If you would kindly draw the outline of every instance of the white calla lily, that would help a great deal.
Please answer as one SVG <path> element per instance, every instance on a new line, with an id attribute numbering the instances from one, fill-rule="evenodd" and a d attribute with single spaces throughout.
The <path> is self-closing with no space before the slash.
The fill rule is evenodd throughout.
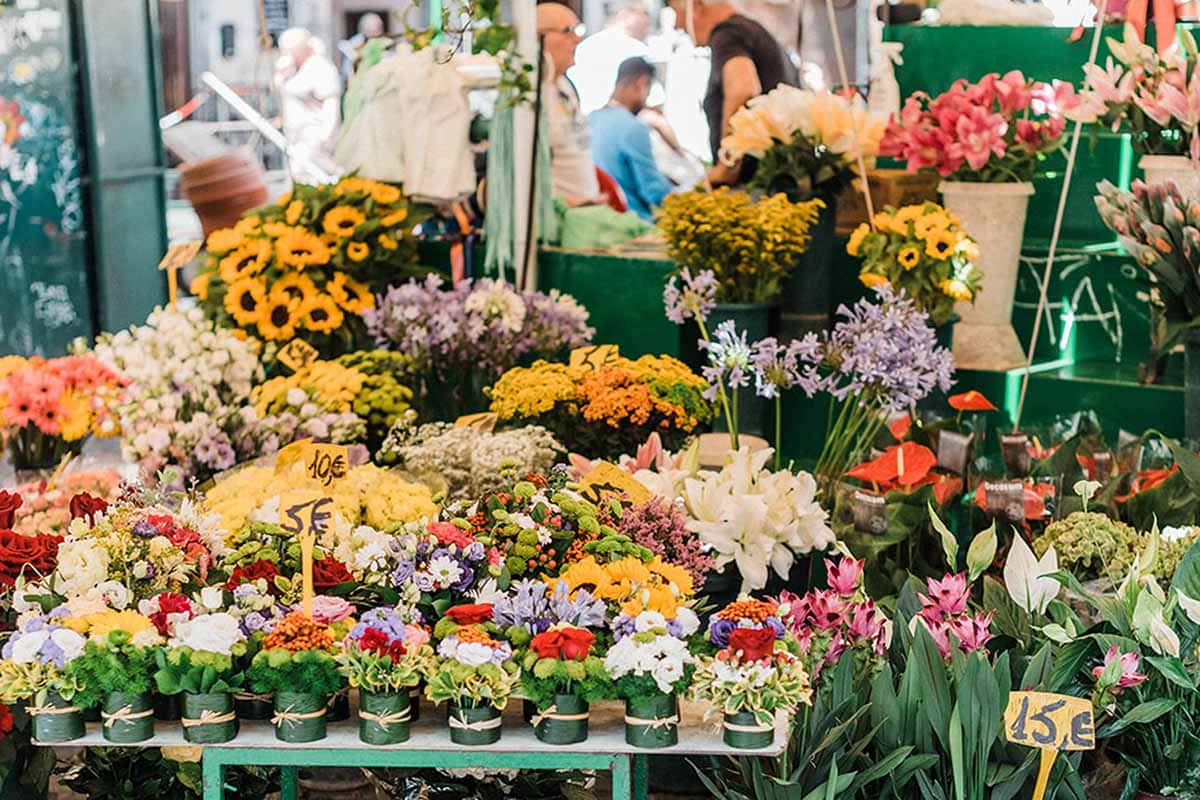
<path id="1" fill-rule="evenodd" d="M 1016 536 L 1007 558 L 1003 574 L 1005 585 L 1013 601 L 1028 613 L 1044 614 L 1050 604 L 1058 595 L 1062 588 L 1060 583 L 1053 578 L 1045 577 L 1058 571 L 1058 557 L 1054 548 L 1050 548 L 1039 560 L 1021 536 Z"/>

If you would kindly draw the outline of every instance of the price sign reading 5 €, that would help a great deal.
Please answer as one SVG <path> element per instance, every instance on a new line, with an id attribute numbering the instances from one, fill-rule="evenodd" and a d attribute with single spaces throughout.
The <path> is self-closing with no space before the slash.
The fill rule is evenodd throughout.
<path id="1" fill-rule="evenodd" d="M 1041 763 L 1033 799 L 1043 800 L 1053 764 L 1059 752 L 1095 749 L 1095 735 L 1093 708 L 1089 699 L 1041 692 L 1014 692 L 1010 694 L 1004 717 L 1005 732 L 1007 741 L 1036 748 L 1041 751 Z"/>
<path id="2" fill-rule="evenodd" d="M 316 537 L 325 531 L 332 520 L 334 511 L 332 499 L 317 489 L 288 490 L 279 496 L 279 524 L 282 529 L 298 537 L 301 547 L 304 613 L 311 618 L 313 591 L 313 553 Z"/>

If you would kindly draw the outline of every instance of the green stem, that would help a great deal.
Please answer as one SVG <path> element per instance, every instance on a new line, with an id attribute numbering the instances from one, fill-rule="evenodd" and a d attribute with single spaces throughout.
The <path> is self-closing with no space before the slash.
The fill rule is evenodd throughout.
<path id="1" fill-rule="evenodd" d="M 775 472 L 780 471 L 782 462 L 781 445 L 782 438 L 781 421 L 781 393 L 777 393 L 775 400 Z"/>
<path id="2" fill-rule="evenodd" d="M 731 442 L 734 450 L 738 450 L 738 438 L 735 417 L 736 411 L 732 412 L 722 379 L 717 380 L 718 398 L 722 408 L 728 430 L 731 436 Z M 696 319 L 703 341 L 708 345 L 711 341 L 704 320 L 697 315 Z M 734 401 L 736 405 L 736 392 Z"/>
<path id="3" fill-rule="evenodd" d="M 731 442 L 732 448 L 735 452 L 739 450 L 738 417 L 738 402 L 739 390 L 735 387 L 731 388 L 732 402 L 732 411 L 730 417 L 730 424 Z"/>

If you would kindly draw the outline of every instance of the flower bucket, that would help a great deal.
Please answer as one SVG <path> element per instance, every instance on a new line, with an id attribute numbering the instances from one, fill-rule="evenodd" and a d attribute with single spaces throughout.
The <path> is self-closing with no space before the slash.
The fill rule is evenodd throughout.
<path id="1" fill-rule="evenodd" d="M 373 745 L 388 745 L 400 743 L 409 740 L 411 723 L 410 708 L 411 699 L 407 689 L 396 692 L 373 692 L 359 690 L 359 737 L 362 742 Z"/>
<path id="2" fill-rule="evenodd" d="M 327 708 L 327 721 L 332 722 L 339 722 L 349 719 L 350 715 L 349 688 L 343 687 L 331 696 L 328 701 Z"/>
<path id="3" fill-rule="evenodd" d="M 1184 197 L 1194 199 L 1200 198 L 1200 171 L 1187 155 L 1143 155 L 1139 160 L 1139 165 L 1143 171 L 1145 183 L 1151 185 L 1172 181 L 1177 185 Z"/>
<path id="4" fill-rule="evenodd" d="M 278 740 L 291 743 L 300 743 L 316 741 L 324 738 L 326 734 L 327 699 L 325 695 L 308 692 L 278 692 L 275 696 L 272 720 Z"/>
<path id="5" fill-rule="evenodd" d="M 162 721 L 178 721 L 182 718 L 183 708 L 182 694 L 169 694 L 153 693 L 154 719 Z"/>
<path id="6" fill-rule="evenodd" d="M 239 720 L 267 721 L 272 717 L 274 710 L 274 697 L 269 694 L 258 694 L 247 692 L 234 693 L 235 707 Z"/>
<path id="7" fill-rule="evenodd" d="M 120 744 L 129 744 L 143 741 L 152 737 L 154 733 L 154 723 L 152 702 L 150 694 L 126 694 L 118 692 L 110 692 L 105 695 L 102 704 L 101 713 L 103 737 L 108 741 Z"/>
<path id="8" fill-rule="evenodd" d="M 1190 439 L 1200 439 L 1200 330 L 1190 329 L 1184 333 L 1184 355 L 1185 365 L 1184 386 L 1185 436 Z"/>
<path id="9" fill-rule="evenodd" d="M 502 725 L 502 718 L 500 710 L 490 705 L 478 707 L 464 707 L 450 704 L 448 721 L 451 741 L 458 745 L 476 746 L 493 744 L 501 739 Z"/>
<path id="10" fill-rule="evenodd" d="M 801 338 L 808 332 L 818 333 L 829 328 L 834 304 L 833 299 L 834 246 L 837 209 L 837 197 L 830 192 L 818 192 L 816 196 L 825 203 L 814 226 L 810 229 L 811 239 L 809 246 L 783 284 L 779 303 L 780 307 L 779 338 L 784 343 Z"/>
<path id="11" fill-rule="evenodd" d="M 761 725 L 756 718 L 755 713 L 743 711 L 735 714 L 725 714 L 723 720 L 723 740 L 728 746 L 743 749 L 758 749 L 771 746 L 774 739 L 774 727 L 770 725 Z"/>
<path id="12" fill-rule="evenodd" d="M 543 710 L 539 710 L 532 720 L 536 737 L 541 741 L 549 744 L 566 745 L 585 741 L 588 736 L 589 704 L 578 696 L 571 694 L 555 694 L 553 704 Z"/>
<path id="13" fill-rule="evenodd" d="M 31 705 L 26 708 L 32 719 L 32 738 L 41 744 L 66 742 L 82 737 L 85 732 L 83 712 L 56 692 L 52 692 L 47 695 L 44 705 L 38 706 Z"/>
<path id="14" fill-rule="evenodd" d="M 185 740 L 198 744 L 212 744 L 228 742 L 237 734 L 238 724 L 233 695 L 229 693 L 187 693 L 182 696 L 182 716 L 180 722 Z"/>
<path id="15" fill-rule="evenodd" d="M 974 303 L 959 303 L 955 309 L 962 319 L 954 328 L 953 352 L 958 368 L 1001 371 L 1021 366 L 1025 363 L 1025 351 L 1010 322 L 1019 272 L 1021 248 L 1029 199 L 1035 190 L 1033 184 L 1026 182 L 1001 183 L 945 182 L 940 184 L 945 207 L 960 217 L 963 227 L 978 243 L 981 254 L 978 265 L 983 274 L 983 286 Z"/>
<path id="16" fill-rule="evenodd" d="M 677 744 L 679 716 L 677 698 L 673 695 L 657 694 L 650 696 L 630 699 L 626 700 L 625 725 L 625 738 L 627 743 L 635 747 L 650 748 L 661 748 Z"/>

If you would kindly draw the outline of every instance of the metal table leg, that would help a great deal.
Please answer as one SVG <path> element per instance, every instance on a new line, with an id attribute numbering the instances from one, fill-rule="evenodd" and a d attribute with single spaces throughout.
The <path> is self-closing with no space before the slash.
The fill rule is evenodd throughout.
<path id="1" fill-rule="evenodd" d="M 202 759 L 202 774 L 203 800 L 223 800 L 223 767 L 219 758 L 210 752 L 205 753 Z"/>
<path id="2" fill-rule="evenodd" d="M 647 800 L 648 794 L 648 759 L 647 755 L 638 754 L 630 756 L 632 763 L 632 786 L 633 800 Z"/>
<path id="3" fill-rule="evenodd" d="M 281 800 L 297 800 L 298 796 L 298 767 L 294 766 L 281 766 Z"/>

